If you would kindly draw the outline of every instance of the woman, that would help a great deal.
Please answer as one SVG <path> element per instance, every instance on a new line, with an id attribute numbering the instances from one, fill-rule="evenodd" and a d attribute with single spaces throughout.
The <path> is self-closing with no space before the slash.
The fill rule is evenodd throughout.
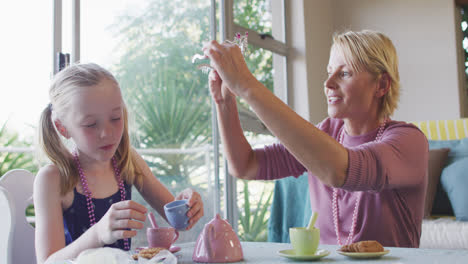
<path id="1" fill-rule="evenodd" d="M 399 80 L 397 55 L 391 40 L 381 33 L 367 30 L 359 32 L 348 32 L 334 36 L 327 70 L 328 77 L 324 84 L 324 90 L 328 104 L 328 117 L 316 126 L 303 119 L 260 83 L 249 71 L 238 47 L 229 43 L 220 44 L 215 41 L 206 44 L 203 49 L 214 70 L 210 73 L 209 82 L 211 93 L 217 107 L 220 131 L 231 174 L 238 178 L 247 179 L 271 180 L 289 176 L 297 177 L 307 170 L 309 175 L 309 187 L 312 211 L 320 212 L 316 225 L 321 230 L 321 243 L 342 245 L 364 240 L 378 240 L 383 246 L 419 247 L 425 193 L 428 152 L 428 144 L 424 134 L 413 125 L 390 119 L 399 99 Z M 274 135 L 279 139 L 280 143 L 253 150 L 243 134 L 237 112 L 235 96 L 243 98 Z"/>

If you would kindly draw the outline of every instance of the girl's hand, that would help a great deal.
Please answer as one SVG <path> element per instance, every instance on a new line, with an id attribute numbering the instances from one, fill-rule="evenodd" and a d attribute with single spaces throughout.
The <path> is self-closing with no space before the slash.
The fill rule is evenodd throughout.
<path id="1" fill-rule="evenodd" d="M 143 229 L 143 223 L 146 219 L 147 209 L 142 205 L 130 200 L 113 203 L 107 212 L 95 226 L 99 242 L 103 245 L 111 244 L 120 239 L 135 237 L 138 231 L 131 229 Z"/>
<path id="2" fill-rule="evenodd" d="M 209 76 L 208 75 L 209 82 L 209 86 L 212 97 L 216 104 L 220 104 L 228 101 L 232 101 L 235 97 L 235 95 L 233 94 L 222 80 L 216 70 L 211 70 Z"/>
<path id="3" fill-rule="evenodd" d="M 218 73 L 220 78 L 222 79 L 223 85 L 236 95 L 243 97 L 253 85 L 257 81 L 248 68 L 240 49 L 236 44 L 225 42 L 221 44 L 214 40 L 212 40 L 204 45 L 203 50 L 204 54 L 210 59 L 210 66 Z"/>
<path id="4" fill-rule="evenodd" d="M 189 225 L 186 230 L 190 230 L 197 221 L 204 215 L 203 202 L 199 193 L 190 188 L 187 188 L 177 195 L 175 199 L 178 200 L 188 199 L 188 204 L 190 208 L 187 213 L 187 215 L 189 218 Z"/>

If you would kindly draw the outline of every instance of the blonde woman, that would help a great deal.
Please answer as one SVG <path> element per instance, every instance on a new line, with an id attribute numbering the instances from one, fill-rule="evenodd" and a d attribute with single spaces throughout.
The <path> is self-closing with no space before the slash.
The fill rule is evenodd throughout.
<path id="1" fill-rule="evenodd" d="M 56 75 L 49 91 L 50 103 L 42 112 L 40 124 L 40 144 L 52 163 L 39 170 L 34 185 L 34 198 L 36 217 L 36 234 L 35 239 L 37 262 L 41 263 L 75 258 L 82 250 L 107 246 L 129 250 L 131 245 L 130 238 L 135 236 L 138 230 L 143 228 L 143 223 L 146 218 L 147 208 L 131 200 L 131 186 L 134 185 L 144 198 L 161 216 L 165 217 L 163 206 L 167 203 L 173 201 L 174 197 L 162 183 L 152 174 L 148 166 L 139 154 L 130 146 L 126 106 L 122 97 L 119 85 L 110 72 L 95 64 L 77 64 L 64 69 Z M 189 199 L 189 230 L 203 215 L 203 203 L 199 194 L 191 189 L 186 189 L 174 199 Z M 62 143 L 60 137 L 72 140 L 77 147 L 70 152 Z"/>
<path id="2" fill-rule="evenodd" d="M 303 119 L 273 94 L 250 73 L 237 46 L 229 43 L 220 44 L 215 41 L 206 44 L 203 49 L 205 55 L 209 57 L 214 70 L 209 75 L 210 90 L 217 107 L 220 131 L 231 174 L 238 178 L 270 180 L 291 176 L 297 177 L 308 170 L 310 196 L 312 210 L 320 213 L 315 226 L 320 227 L 321 243 L 342 245 L 364 240 L 378 240 L 383 246 L 419 247 L 427 176 L 428 144 L 424 134 L 413 125 L 391 119 L 399 98 L 399 79 L 397 54 L 391 40 L 382 33 L 367 30 L 359 32 L 348 32 L 334 36 L 327 68 L 328 76 L 323 86 L 328 106 L 328 117 L 316 126 Z M 235 96 L 243 98 L 281 143 L 253 150 L 243 134 L 237 112 Z"/>

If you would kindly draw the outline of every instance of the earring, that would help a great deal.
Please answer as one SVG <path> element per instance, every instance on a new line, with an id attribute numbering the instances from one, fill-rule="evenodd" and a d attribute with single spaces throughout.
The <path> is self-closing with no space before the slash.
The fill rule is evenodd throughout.
<path id="1" fill-rule="evenodd" d="M 61 133 L 64 137 L 68 137 L 68 134 L 65 128 L 61 128 L 60 133 L 61 131 Z"/>

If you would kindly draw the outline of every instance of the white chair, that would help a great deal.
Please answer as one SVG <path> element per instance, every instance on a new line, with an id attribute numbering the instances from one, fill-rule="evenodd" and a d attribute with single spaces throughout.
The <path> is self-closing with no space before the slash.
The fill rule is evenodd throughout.
<path id="1" fill-rule="evenodd" d="M 36 264 L 34 241 L 35 236 L 34 229 L 27 221 L 25 213 L 27 207 L 34 202 L 32 200 L 34 175 L 26 170 L 16 169 L 8 172 L 0 178 L 0 239 L 6 242 L 0 242 L 0 255 L 3 259 L 6 253 L 6 264 Z M 3 248 L 7 250 L 2 250 L 2 243 L 4 243 Z M 5 260 L 0 259 L 3 264 Z"/>

